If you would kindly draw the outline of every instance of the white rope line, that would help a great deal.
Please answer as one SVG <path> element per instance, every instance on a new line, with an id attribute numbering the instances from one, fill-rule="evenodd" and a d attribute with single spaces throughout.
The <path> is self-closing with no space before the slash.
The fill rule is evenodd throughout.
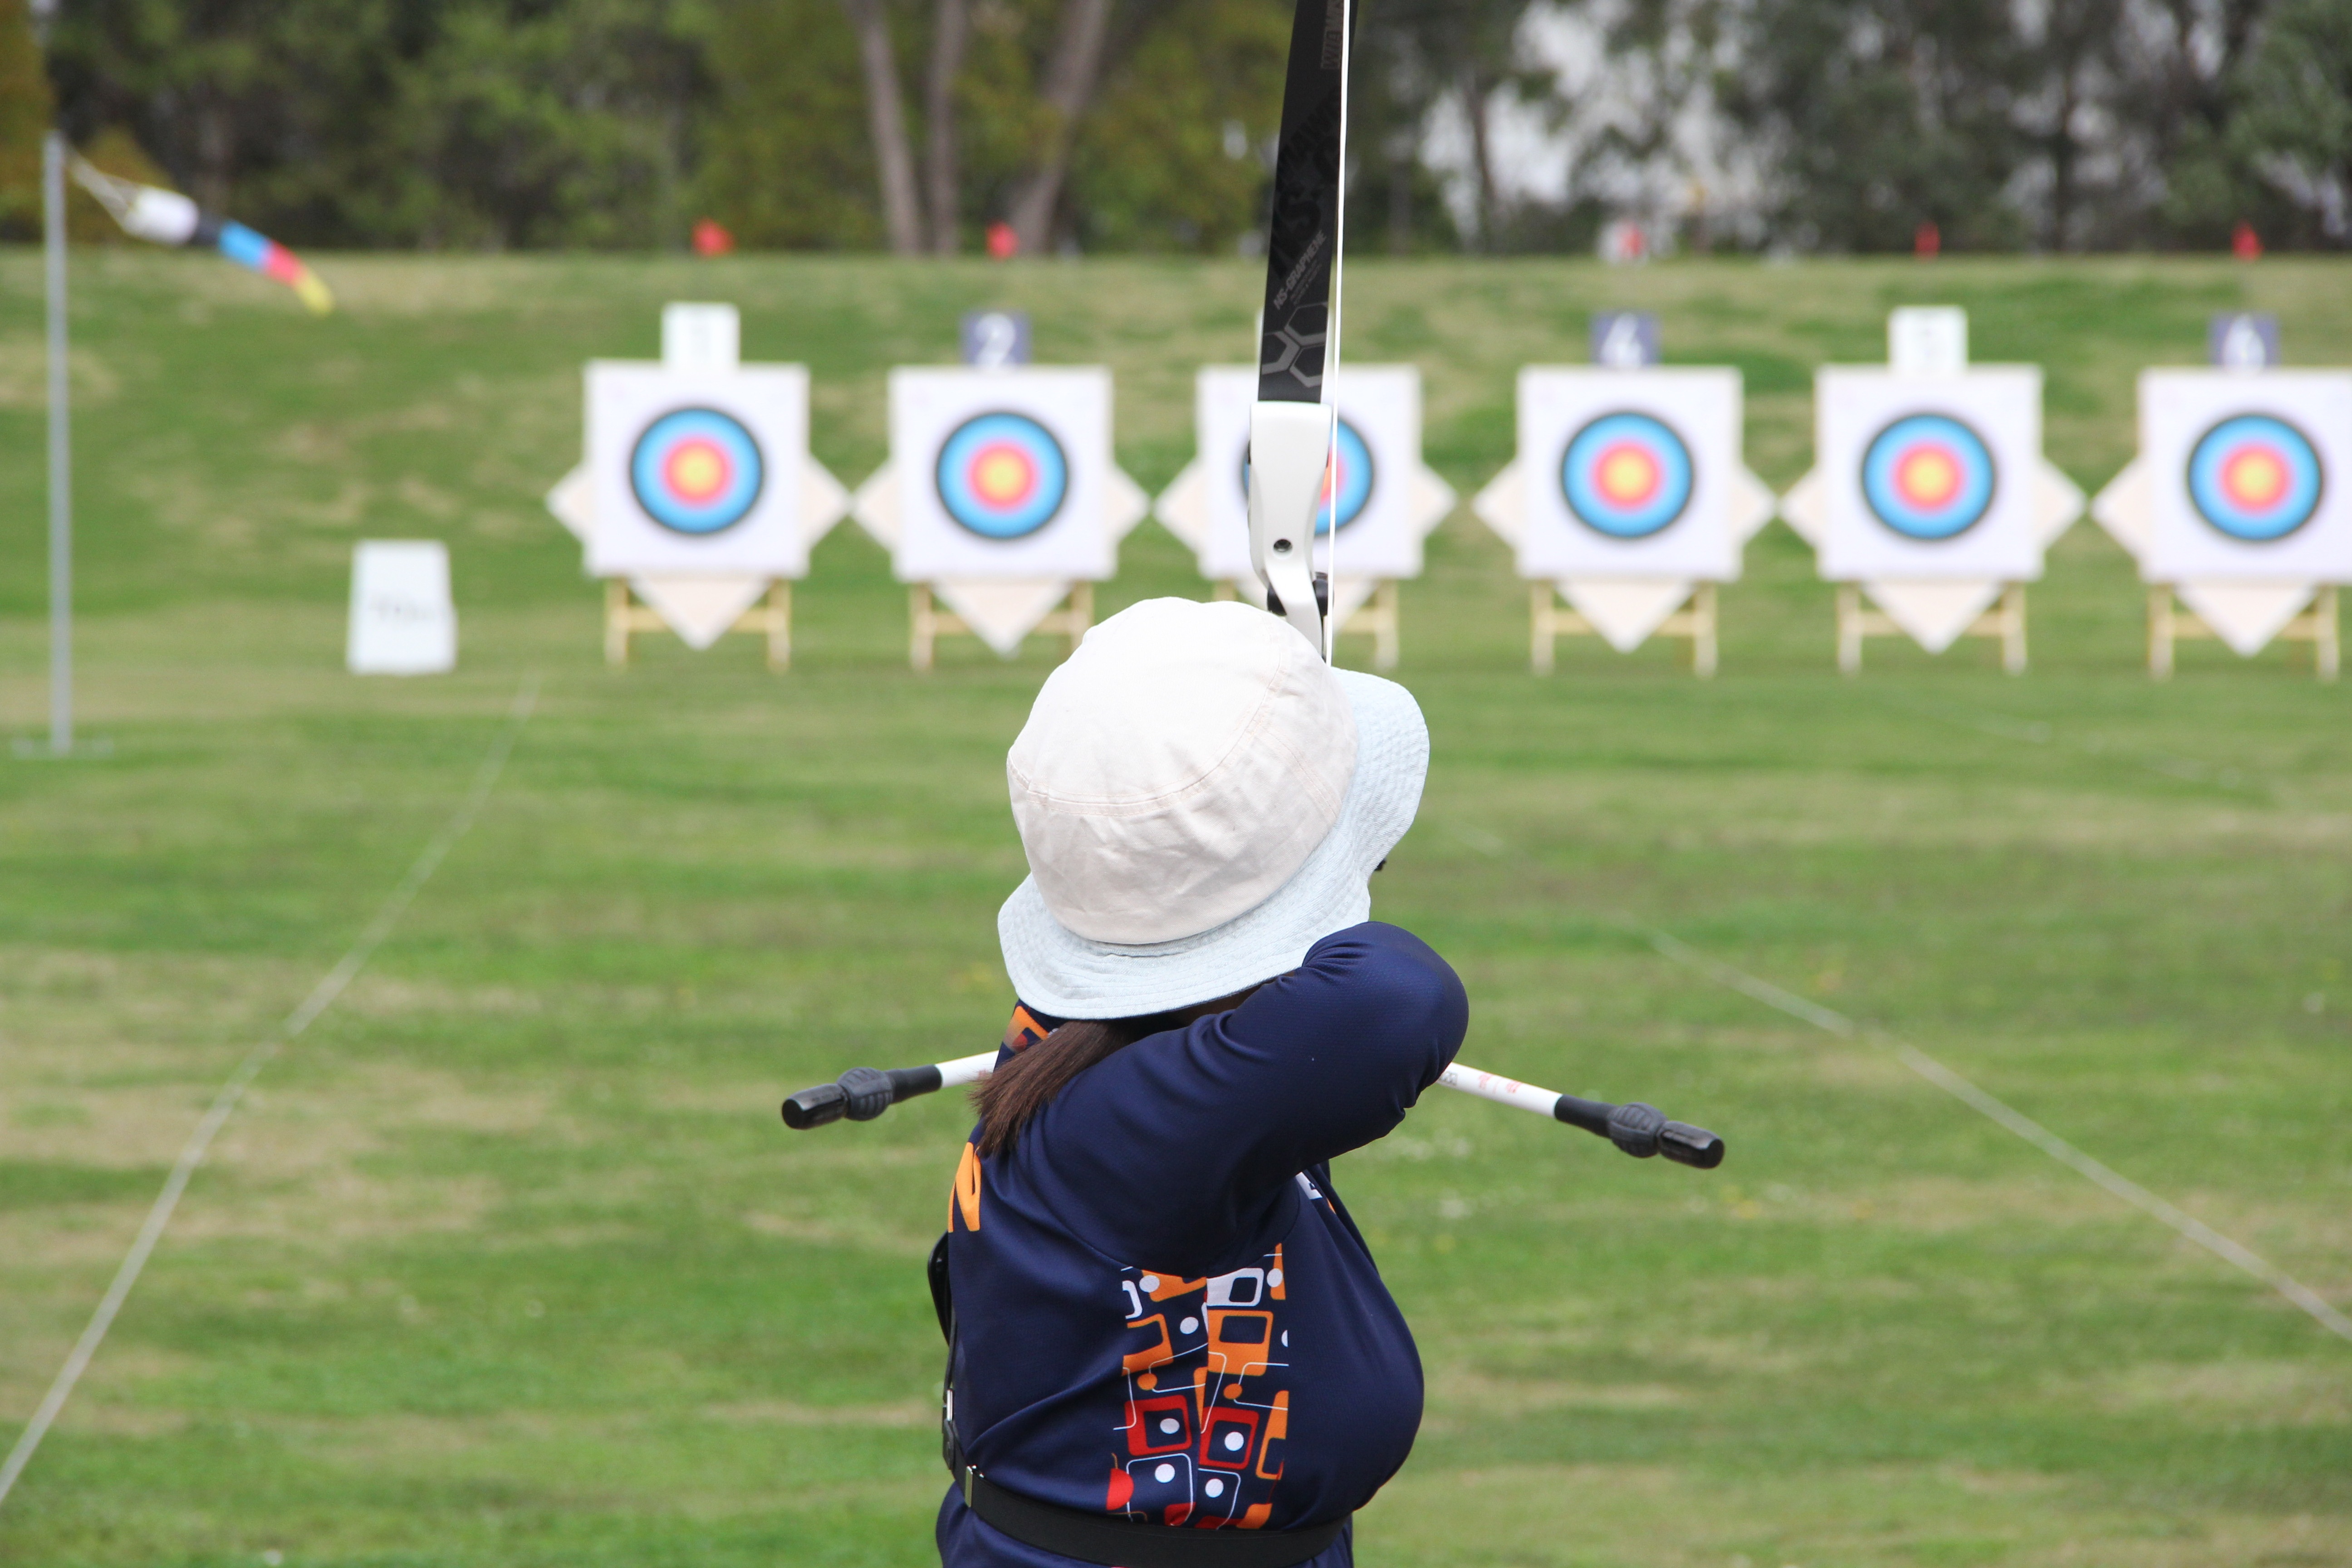
<path id="1" fill-rule="evenodd" d="M 2352 1341 L 2352 1320 L 2284 1270 L 2095 1158 L 1917 1048 L 1712 958 L 1662 931 L 1643 928 L 1657 952 L 1763 1004 L 1843 1038 L 1865 1040 L 1887 1047 L 1916 1074 L 2206 1249 L 2265 1283 L 2334 1333 Z"/>
<path id="2" fill-rule="evenodd" d="M 540 680 L 533 675 L 521 682 L 504 723 L 457 809 L 416 858 L 352 946 L 271 1036 L 254 1047 L 227 1078 L 191 1134 L 110 1287 L 35 1413 L 0 1468 L 0 1506 L 5 1502 L 90 1363 L 173 1216 L 179 1200 L 215 1137 L 264 1066 L 335 1002 L 391 931 L 456 842 L 468 830 L 488 797 L 536 702 Z"/>

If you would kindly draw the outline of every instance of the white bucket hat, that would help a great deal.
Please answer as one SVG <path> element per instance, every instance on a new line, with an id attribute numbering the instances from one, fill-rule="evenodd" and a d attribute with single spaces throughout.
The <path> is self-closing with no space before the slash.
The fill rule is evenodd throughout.
<path id="1" fill-rule="evenodd" d="M 1006 761 L 1013 810 L 1032 872 L 1002 908 L 998 922 L 1004 963 L 1020 999 L 1053 1017 L 1109 1018 L 1149 1015 L 1219 998 L 1296 968 L 1317 940 L 1370 917 L 1369 878 L 1412 824 L 1428 766 L 1428 733 L 1413 697 L 1392 681 L 1331 668 L 1284 620 L 1242 604 L 1160 599 L 1142 602 L 1095 626 L 1071 658 L 1049 677 Z"/>

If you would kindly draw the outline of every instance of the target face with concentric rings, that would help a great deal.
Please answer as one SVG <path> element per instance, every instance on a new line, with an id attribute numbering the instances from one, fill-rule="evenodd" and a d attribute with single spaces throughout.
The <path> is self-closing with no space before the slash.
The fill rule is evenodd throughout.
<path id="1" fill-rule="evenodd" d="M 1319 538 L 1332 532 L 1336 489 L 1339 529 L 1345 530 L 1362 516 L 1373 494 L 1377 466 L 1368 441 L 1353 423 L 1342 416 L 1338 422 L 1333 461 L 1327 463 L 1315 531 Z M 1250 459 L 1245 447 L 1240 468 L 1240 492 L 1246 506 L 1250 480 Z"/>
<path id="2" fill-rule="evenodd" d="M 1656 534 L 1676 521 L 1689 505 L 1694 487 L 1694 468 L 1689 449 L 1680 436 L 1663 421 L 1648 414 L 1622 411 L 1603 415 L 1585 424 L 1569 442 L 1560 462 L 1559 481 L 1569 510 L 1580 522 L 1614 540 L 1639 540 Z"/>
<path id="3" fill-rule="evenodd" d="M 938 496 L 950 519 L 973 533 L 997 542 L 1024 538 L 1044 528 L 1061 510 L 1069 490 L 1069 466 L 1061 444 L 1044 424 L 1027 416 L 1005 411 L 977 415 L 958 426 L 940 447 L 935 475 Z"/>
<path id="4" fill-rule="evenodd" d="M 1989 445 L 1976 431 L 1959 419 L 1942 414 L 1915 414 L 1885 426 L 1870 442 L 1862 461 L 1862 494 L 1871 512 L 1882 523 L 1905 538 L 1931 542 L 1953 539 L 1979 523 L 1990 510 L 1997 487 L 1997 468 Z"/>
<path id="5" fill-rule="evenodd" d="M 2301 528 L 2318 510 L 2325 487 L 2324 466 L 2313 442 L 2290 423 L 2270 415 L 2240 415 L 2217 422 L 2196 441 L 2187 466 L 2187 489 L 2192 508 L 2204 521 L 2231 540 L 2260 544 L 2279 540 Z"/>
<path id="6" fill-rule="evenodd" d="M 739 419 L 712 408 L 696 407 L 673 410 L 647 426 L 632 450 L 628 471 L 632 493 L 647 516 L 663 528 L 683 534 L 701 537 L 718 533 L 740 522 L 755 506 L 764 483 L 765 466 L 759 442 Z"/>

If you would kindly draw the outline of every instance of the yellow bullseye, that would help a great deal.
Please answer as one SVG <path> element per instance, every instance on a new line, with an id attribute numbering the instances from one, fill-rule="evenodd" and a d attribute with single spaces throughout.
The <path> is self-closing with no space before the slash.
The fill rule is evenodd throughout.
<path id="1" fill-rule="evenodd" d="M 728 466 L 724 456 L 708 443 L 695 442 L 681 446 L 670 457 L 666 476 L 674 493 L 690 501 L 707 500 L 723 489 L 728 480 Z"/>
<path id="2" fill-rule="evenodd" d="M 1598 488 L 1606 499 L 1621 505 L 1637 504 L 1649 499 L 1657 489 L 1661 478 L 1657 461 L 1647 452 L 1631 446 L 1615 448 L 1601 458 L 1596 477 Z"/>
<path id="3" fill-rule="evenodd" d="M 1960 466 L 1946 452 L 1931 447 L 1908 453 L 1898 461 L 1895 476 L 1896 488 L 1906 501 L 1931 509 L 1948 503 L 1961 487 Z"/>
<path id="4" fill-rule="evenodd" d="M 2265 509 L 2276 503 L 2289 487 L 2287 466 L 2273 452 L 2258 447 L 2235 453 L 2224 462 L 2221 478 L 2223 489 L 2236 504 L 2252 509 Z"/>
<path id="5" fill-rule="evenodd" d="M 971 476 L 972 488 L 984 501 L 996 506 L 1009 505 L 1022 500 L 1034 485 L 1034 466 L 1025 455 L 1008 447 L 998 447 L 985 452 L 972 464 Z"/>

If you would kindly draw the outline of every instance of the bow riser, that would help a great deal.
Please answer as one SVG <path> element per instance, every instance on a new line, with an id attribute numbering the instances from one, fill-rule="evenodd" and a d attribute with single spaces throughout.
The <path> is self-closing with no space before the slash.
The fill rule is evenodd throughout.
<path id="1" fill-rule="evenodd" d="M 1248 519 L 1252 563 L 1269 595 L 1269 605 L 1324 653 L 1324 621 L 1313 584 L 1312 548 L 1331 437 L 1330 411 L 1319 403 L 1259 401 L 1251 415 Z"/>

